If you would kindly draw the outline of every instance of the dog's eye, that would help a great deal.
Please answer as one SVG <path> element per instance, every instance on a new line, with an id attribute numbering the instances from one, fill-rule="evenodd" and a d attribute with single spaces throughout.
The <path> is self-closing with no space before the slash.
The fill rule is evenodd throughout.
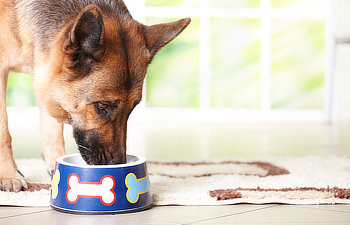
<path id="1" fill-rule="evenodd" d="M 104 103 L 99 102 L 95 104 L 97 105 L 95 106 L 99 109 L 97 110 L 105 110 L 110 106 L 108 104 L 104 104 Z"/>
<path id="2" fill-rule="evenodd" d="M 96 108 L 100 115 L 101 114 L 102 116 L 106 116 L 107 115 L 109 111 L 111 106 L 108 104 L 103 103 L 99 102 L 96 102 L 95 105 Z"/>
<path id="3" fill-rule="evenodd" d="M 101 117 L 106 118 L 114 115 L 116 111 L 118 108 L 120 101 L 121 100 L 117 100 L 113 102 L 95 102 L 95 107 L 98 113 Z"/>

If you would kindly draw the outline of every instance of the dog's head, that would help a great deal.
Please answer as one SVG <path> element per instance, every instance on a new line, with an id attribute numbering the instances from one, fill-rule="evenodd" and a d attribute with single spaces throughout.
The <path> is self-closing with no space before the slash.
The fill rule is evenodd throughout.
<path id="1" fill-rule="evenodd" d="M 55 75 L 50 78 L 50 93 L 45 101 L 47 110 L 52 116 L 61 121 L 70 123 L 73 127 L 74 137 L 84 160 L 89 164 L 107 164 L 126 163 L 126 138 L 128 117 L 134 108 L 141 100 L 143 83 L 148 66 L 155 54 L 159 50 L 182 32 L 190 22 L 189 18 L 184 19 L 171 23 L 148 26 L 143 25 L 132 19 L 129 14 L 119 15 L 105 12 L 95 5 L 89 5 L 83 9 L 71 24 L 64 29 L 58 42 L 60 46 L 57 50 L 60 56 L 53 59 Z"/>

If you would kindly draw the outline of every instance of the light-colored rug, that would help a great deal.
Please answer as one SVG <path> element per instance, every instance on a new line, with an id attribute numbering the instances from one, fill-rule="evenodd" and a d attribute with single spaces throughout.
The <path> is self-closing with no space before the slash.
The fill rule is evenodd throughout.
<path id="1" fill-rule="evenodd" d="M 257 204 L 270 203 L 301 204 L 335 204 L 339 203 L 350 204 L 350 158 L 331 157 L 272 158 L 262 160 L 193 161 L 148 161 L 147 163 L 155 205 L 218 205 L 244 203 L 253 203 Z M 29 185 L 30 191 L 16 193 L 0 192 L 0 205 L 39 206 L 49 206 L 50 179 L 46 172 L 44 164 L 41 160 L 17 160 L 18 169 L 24 174 Z"/>

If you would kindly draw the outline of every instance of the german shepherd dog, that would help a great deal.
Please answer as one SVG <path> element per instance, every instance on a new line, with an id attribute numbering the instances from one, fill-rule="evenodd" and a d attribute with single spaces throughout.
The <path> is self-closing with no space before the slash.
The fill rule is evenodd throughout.
<path id="1" fill-rule="evenodd" d="M 49 172 L 53 171 L 56 158 L 65 154 L 63 134 L 63 124 L 68 122 L 73 128 L 73 134 L 83 159 L 89 164 L 117 164 L 126 162 L 126 139 L 127 121 L 130 113 L 141 100 L 143 84 L 147 69 L 155 54 L 184 30 L 190 22 L 189 18 L 170 23 L 148 26 L 141 24 L 133 19 L 122 0 L 0 0 L 0 19 L 1 23 L 0 42 L 0 190 L 17 192 L 28 187 L 17 168 L 13 157 L 6 110 L 6 96 L 8 71 L 29 72 L 33 77 L 33 89 L 40 109 L 42 156 Z"/>

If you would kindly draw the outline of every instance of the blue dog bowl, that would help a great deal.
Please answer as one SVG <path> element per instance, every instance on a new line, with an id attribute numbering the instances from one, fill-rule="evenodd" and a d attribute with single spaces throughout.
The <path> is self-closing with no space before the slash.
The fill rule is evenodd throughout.
<path id="1" fill-rule="evenodd" d="M 56 162 L 56 166 L 52 181 L 51 196 L 50 204 L 54 208 L 61 211 L 75 213 L 91 214 L 108 213 L 114 213 L 138 211 L 150 208 L 153 202 L 150 186 L 149 176 L 148 176 L 145 159 L 141 157 L 131 155 L 127 155 L 127 163 L 115 165 L 87 165 L 79 154 L 73 154 L 60 157 Z"/>

